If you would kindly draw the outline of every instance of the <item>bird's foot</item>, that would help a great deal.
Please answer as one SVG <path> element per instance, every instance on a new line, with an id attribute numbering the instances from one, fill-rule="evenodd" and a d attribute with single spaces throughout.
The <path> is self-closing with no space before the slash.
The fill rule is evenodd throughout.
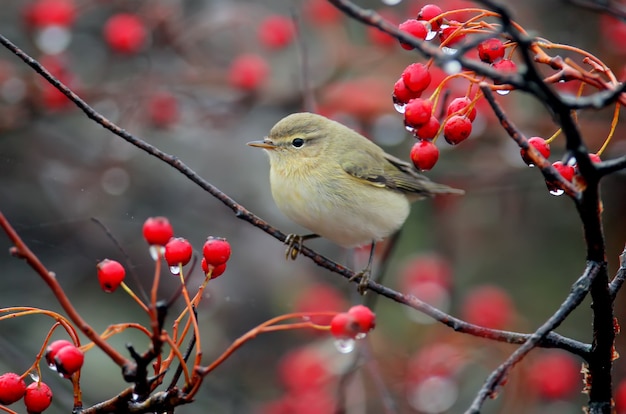
<path id="1" fill-rule="evenodd" d="M 296 260 L 297 256 L 301 251 L 302 244 L 305 238 L 303 236 L 295 234 L 288 234 L 285 240 L 285 244 L 288 246 L 286 250 L 285 256 L 287 260 L 291 259 L 292 260 Z"/>
<path id="2" fill-rule="evenodd" d="M 369 266 L 357 273 L 356 273 L 351 277 L 347 280 L 350 282 L 359 278 L 360 278 L 357 288 L 358 293 L 362 296 L 366 294 L 369 285 L 371 269 L 370 270 Z"/>

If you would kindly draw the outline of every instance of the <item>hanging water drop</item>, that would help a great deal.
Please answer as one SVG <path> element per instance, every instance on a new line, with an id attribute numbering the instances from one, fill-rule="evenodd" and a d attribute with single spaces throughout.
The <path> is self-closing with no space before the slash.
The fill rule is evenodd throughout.
<path id="1" fill-rule="evenodd" d="M 355 348 L 355 340 L 353 339 L 339 339 L 335 340 L 334 344 L 336 348 L 340 353 L 345 354 L 351 353 Z"/>
<path id="2" fill-rule="evenodd" d="M 508 95 L 511 91 L 512 90 L 496 90 L 496 93 L 502 96 Z"/>
<path id="3" fill-rule="evenodd" d="M 29 375 L 33 382 L 39 382 L 39 375 L 35 372 L 31 372 L 33 371 L 29 372 Z"/>
<path id="4" fill-rule="evenodd" d="M 170 266 L 170 272 L 174 275 L 179 275 L 181 271 L 181 270 L 180 266 L 176 265 L 174 266 Z"/>
<path id="5" fill-rule="evenodd" d="M 407 131 L 411 133 L 414 133 L 415 132 L 415 128 L 408 125 L 405 125 L 406 132 Z"/>
<path id="6" fill-rule="evenodd" d="M 405 113 L 405 104 L 398 103 L 394 103 L 394 107 L 397 112 L 403 114 Z"/>
<path id="7" fill-rule="evenodd" d="M 444 46 L 443 48 L 442 46 L 442 51 L 444 54 L 451 55 L 455 54 L 457 51 L 457 49 Z"/>
<path id="8" fill-rule="evenodd" d="M 554 188 L 556 189 L 552 189 L 548 192 L 552 195 L 556 196 L 560 196 L 564 194 L 564 190 L 563 190 L 559 188 Z"/>
<path id="9" fill-rule="evenodd" d="M 427 41 L 429 41 L 435 38 L 436 37 L 438 32 L 436 31 L 430 30 L 427 34 L 426 38 L 424 39 Z"/>
<path id="10" fill-rule="evenodd" d="M 360 340 L 366 338 L 367 334 L 365 333 L 358 333 L 355 337 L 355 339 Z"/>
<path id="11" fill-rule="evenodd" d="M 455 60 L 450 60 L 444 63 L 442 67 L 442 68 L 446 74 L 451 75 L 459 73 L 462 69 L 462 65 L 461 64 L 458 60 L 454 59 Z"/>
<path id="12" fill-rule="evenodd" d="M 157 261 L 159 259 L 160 255 L 160 246 L 156 245 L 150 245 L 149 249 L 149 253 L 151 257 L 154 261 Z"/>

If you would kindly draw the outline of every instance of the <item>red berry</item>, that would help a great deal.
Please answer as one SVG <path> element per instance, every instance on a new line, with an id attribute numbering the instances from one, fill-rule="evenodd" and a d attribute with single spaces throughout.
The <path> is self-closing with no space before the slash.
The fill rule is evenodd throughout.
<path id="1" fill-rule="evenodd" d="M 447 115 L 449 116 L 454 114 L 467 116 L 470 121 L 474 122 L 477 112 L 474 105 L 470 111 L 466 110 L 472 103 L 471 99 L 467 97 L 458 97 L 451 101 L 447 108 Z"/>
<path id="2" fill-rule="evenodd" d="M 164 246 L 172 238 L 174 233 L 173 228 L 167 218 L 158 216 L 160 217 L 150 217 L 144 222 L 143 229 L 143 238 L 151 245 L 155 245 Z"/>
<path id="3" fill-rule="evenodd" d="M 48 366 L 53 367 L 55 366 L 55 362 L 54 358 L 59 350 L 67 346 L 74 346 L 74 344 L 67 340 L 55 340 L 47 346 L 45 354 L 45 358 Z"/>
<path id="4" fill-rule="evenodd" d="M 295 37 L 295 28 L 291 19 L 285 16 L 279 15 L 272 15 L 263 20 L 260 25 L 258 31 L 259 41 L 265 46 L 271 49 L 280 49 L 289 45 Z"/>
<path id="5" fill-rule="evenodd" d="M 531 137 L 528 141 L 529 145 L 531 145 L 540 152 L 543 157 L 547 159 L 550 155 L 550 146 L 543 138 L 539 137 Z M 527 165 L 532 166 L 533 164 L 528 155 L 528 151 L 524 149 L 520 149 L 520 154 L 523 160 Z"/>
<path id="6" fill-rule="evenodd" d="M 462 31 L 461 25 L 459 22 L 452 20 L 449 26 L 442 28 L 439 33 L 439 38 L 441 43 L 446 47 L 451 47 L 456 44 L 464 40 L 466 36 Z"/>
<path id="7" fill-rule="evenodd" d="M 428 69 L 424 64 L 420 63 L 413 63 L 405 68 L 402 74 L 402 79 L 409 90 L 418 93 L 422 93 L 429 85 L 431 81 L 431 76 Z"/>
<path id="8" fill-rule="evenodd" d="M 326 0 L 307 0 L 303 5 L 303 9 L 304 11 L 303 16 L 309 19 L 314 23 L 318 25 L 323 25 L 335 23 L 341 19 L 343 15 L 340 10 L 331 4 Z"/>
<path id="9" fill-rule="evenodd" d="M 451 117 L 445 122 L 443 130 L 445 141 L 452 145 L 456 145 L 468 138 L 470 135 L 472 130 L 472 126 L 471 122 L 468 117 L 463 116 L 459 115 L 456 115 Z"/>
<path id="10" fill-rule="evenodd" d="M 560 161 L 556 161 L 552 165 L 566 181 L 570 181 L 571 182 L 575 174 L 575 170 L 572 166 L 564 164 Z"/>
<path id="11" fill-rule="evenodd" d="M 349 309 L 347 313 L 352 316 L 358 325 L 359 333 L 367 333 L 371 330 L 375 328 L 376 322 L 376 317 L 375 313 L 366 306 L 362 305 L 355 305 Z"/>
<path id="12" fill-rule="evenodd" d="M 133 54 L 138 52 L 144 45 L 147 37 L 147 33 L 144 24 L 137 15 L 128 13 L 119 13 L 109 18 L 104 26 L 103 32 L 104 38 L 109 47 L 116 52 L 126 54 Z"/>
<path id="13" fill-rule="evenodd" d="M 359 323 L 356 320 L 354 316 L 346 312 L 341 312 L 343 313 L 339 313 L 332 318 L 330 325 L 330 331 L 333 336 L 340 339 L 351 339 L 355 338 L 360 331 Z"/>
<path id="14" fill-rule="evenodd" d="M 430 141 L 421 140 L 414 144 L 412 148 L 410 153 L 410 157 L 412 161 L 416 168 L 420 170 L 425 171 L 432 169 L 438 160 L 439 156 L 439 151 L 436 145 Z"/>
<path id="15" fill-rule="evenodd" d="M 429 121 L 432 115 L 432 102 L 429 100 L 418 98 L 410 101 L 406 104 L 405 108 L 404 119 L 405 125 L 410 126 L 408 127 L 418 128 L 423 125 Z"/>
<path id="16" fill-rule="evenodd" d="M 368 26 L 366 34 L 367 34 L 368 38 L 372 44 L 387 48 L 388 47 L 392 47 L 396 45 L 397 41 L 395 38 L 373 26 Z M 384 19 L 394 24 L 398 24 L 400 21 L 400 19 L 396 13 L 391 9 L 379 9 L 379 15 Z"/>
<path id="17" fill-rule="evenodd" d="M 602 161 L 599 155 L 593 153 L 589 153 L 591 154 L 588 154 L 592 163 L 600 163 Z"/>
<path id="18" fill-rule="evenodd" d="M 175 123 L 179 118 L 179 107 L 177 98 L 170 93 L 164 92 L 153 94 L 148 103 L 148 116 L 153 125 L 160 128 L 166 128 Z"/>
<path id="19" fill-rule="evenodd" d="M 428 34 L 428 30 L 424 24 L 424 23 L 415 19 L 409 19 L 402 23 L 398 26 L 399 30 L 406 32 L 410 34 L 419 39 L 424 40 Z M 410 45 L 401 41 L 401 47 L 407 50 L 412 50 L 413 46 Z"/>
<path id="20" fill-rule="evenodd" d="M 51 403 L 53 395 L 51 389 L 43 382 L 35 382 L 28 385 L 24 398 L 24 403 L 28 412 L 31 413 L 41 413 L 49 407 Z"/>
<path id="21" fill-rule="evenodd" d="M 626 380 L 622 379 L 618 384 L 615 391 L 615 406 L 617 414 L 626 414 Z"/>
<path id="22" fill-rule="evenodd" d="M 542 354 L 533 362 L 529 370 L 529 385 L 535 389 L 541 396 L 547 399 L 567 399 L 575 390 L 579 389 L 581 382 L 580 366 L 570 355 L 557 351 L 549 351 Z"/>
<path id="23" fill-rule="evenodd" d="M 125 274 L 125 268 L 118 262 L 113 260 L 105 259 L 97 264 L 99 282 L 104 292 L 109 293 L 114 292 L 124 280 Z"/>
<path id="24" fill-rule="evenodd" d="M 436 18 L 443 13 L 442 9 L 438 6 L 433 4 L 424 5 L 418 14 L 417 19 L 420 20 L 429 21 L 431 25 L 431 30 L 438 31 L 440 27 L 442 20 L 441 18 L 437 19 Z"/>
<path id="25" fill-rule="evenodd" d="M 452 284 L 452 270 L 449 262 L 445 258 L 435 254 L 423 254 L 410 259 L 403 267 L 400 276 L 402 282 L 403 290 L 410 291 L 412 286 L 427 283 L 431 283 L 443 286 L 444 288 L 449 289 Z"/>
<path id="26" fill-rule="evenodd" d="M 461 313 L 463 317 L 467 322 L 480 326 L 495 329 L 504 329 L 509 325 L 513 318 L 513 304 L 508 294 L 503 290 L 494 286 L 484 286 L 472 290 L 467 296 L 462 306 Z"/>
<path id="27" fill-rule="evenodd" d="M 208 265 L 218 266 L 227 262 L 231 254 L 231 249 L 230 245 L 226 239 L 222 238 L 209 237 L 205 243 L 203 247 L 203 255 Z"/>
<path id="28" fill-rule="evenodd" d="M 421 92 L 414 92 L 407 88 L 402 78 L 399 78 L 394 85 L 393 99 L 394 103 L 402 105 L 408 103 L 412 99 L 418 98 L 421 96 Z"/>
<path id="29" fill-rule="evenodd" d="M 479 44 L 477 48 L 479 57 L 481 61 L 488 63 L 493 63 L 503 58 L 505 53 L 503 42 L 497 38 L 492 38 L 486 40 Z"/>
<path id="30" fill-rule="evenodd" d="M 493 64 L 493 68 L 503 73 L 512 73 L 517 71 L 517 67 L 516 65 L 512 60 L 508 59 L 503 59 Z M 494 84 L 498 85 L 502 83 L 498 81 L 494 81 Z"/>
<path id="31" fill-rule="evenodd" d="M 269 67 L 264 58 L 254 54 L 241 54 L 231 64 L 229 69 L 228 80 L 231 86 L 244 90 L 251 91 L 259 88 L 269 75 Z"/>
<path id="32" fill-rule="evenodd" d="M 205 258 L 202 258 L 201 262 L 201 266 L 203 271 L 206 275 L 209 271 L 212 268 L 211 279 L 215 279 L 220 276 L 225 272 L 226 268 L 226 263 L 221 264 L 216 266 L 210 265 L 207 263 Z"/>
<path id="33" fill-rule="evenodd" d="M 299 396 L 308 393 L 320 387 L 330 377 L 330 373 L 326 367 L 327 359 L 311 348 L 302 348 L 289 352 L 282 357 L 277 367 L 278 375 L 290 395 Z"/>
<path id="34" fill-rule="evenodd" d="M 189 262 L 191 258 L 193 253 L 193 249 L 190 243 L 186 239 L 182 238 L 171 238 L 165 246 L 165 250 L 164 255 L 165 259 L 169 266 L 174 266 L 185 265 Z"/>
<path id="35" fill-rule="evenodd" d="M 64 27 L 68 27 L 74 22 L 76 15 L 76 9 L 72 0 L 39 0 L 27 6 L 25 10 L 25 18 L 28 25 L 34 28 L 38 29 L 54 25 Z"/>
<path id="36" fill-rule="evenodd" d="M 23 379 L 17 373 L 8 372 L 0 375 L 0 404 L 7 405 L 14 403 L 22 398 L 26 392 L 26 385 Z"/>
<path id="37" fill-rule="evenodd" d="M 54 360 L 58 372 L 66 378 L 69 378 L 73 374 L 81 369 L 84 361 L 84 355 L 82 351 L 73 345 L 63 347 L 57 351 Z"/>
<path id="38" fill-rule="evenodd" d="M 440 127 L 440 122 L 435 116 L 431 116 L 429 120 L 423 125 L 416 129 L 415 134 L 417 137 L 423 140 L 431 140 L 436 137 Z"/>

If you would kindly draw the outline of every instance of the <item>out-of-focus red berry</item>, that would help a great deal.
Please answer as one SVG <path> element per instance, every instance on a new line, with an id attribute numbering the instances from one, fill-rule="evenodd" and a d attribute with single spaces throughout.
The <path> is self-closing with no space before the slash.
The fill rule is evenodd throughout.
<path id="1" fill-rule="evenodd" d="M 495 329 L 505 329 L 512 321 L 514 313 L 514 309 L 512 301 L 509 295 L 503 290 L 495 286 L 483 286 L 474 289 L 466 296 L 461 310 L 461 314 L 463 319 L 468 322 L 480 326 Z"/>
<path id="2" fill-rule="evenodd" d="M 137 15 L 128 13 L 119 13 L 109 18 L 104 26 L 103 33 L 105 41 L 113 51 L 124 54 L 133 54 L 139 52 L 146 42 L 147 32 L 144 23 Z"/>
<path id="3" fill-rule="evenodd" d="M 382 31 L 377 28 L 372 26 L 368 26 L 366 30 L 367 35 L 370 42 L 375 45 L 380 47 L 387 48 L 397 45 L 397 40 L 393 37 L 385 32 Z M 394 24 L 399 24 L 400 20 L 401 20 L 395 12 L 391 9 L 387 9 L 378 10 L 378 12 L 382 18 Z"/>
<path id="4" fill-rule="evenodd" d="M 432 101 L 425 99 L 418 98 L 412 100 L 407 103 L 405 107 L 404 118 L 405 125 L 414 128 L 418 128 L 423 125 L 429 121 L 432 115 Z"/>
<path id="5" fill-rule="evenodd" d="M 452 145 L 456 145 L 465 140 L 470 136 L 472 130 L 472 126 L 471 122 L 467 116 L 456 115 L 449 118 L 444 124 L 443 130 L 445 141 Z"/>
<path id="6" fill-rule="evenodd" d="M 434 4 L 428 4 L 424 6 L 419 12 L 416 19 L 420 20 L 429 21 L 431 25 L 431 30 L 438 31 L 441 25 L 442 20 L 441 18 L 437 19 L 436 18 L 443 13 L 442 9 L 438 6 Z"/>
<path id="7" fill-rule="evenodd" d="M 24 10 L 24 16 L 27 25 L 36 29 L 40 29 L 49 26 L 57 26 L 68 27 L 72 25 L 76 16 L 76 9 L 73 0 L 38 0 L 33 3 L 27 5 Z"/>
<path id="8" fill-rule="evenodd" d="M 28 385 L 24 398 L 24 403 L 28 412 L 31 413 L 40 413 L 46 410 L 50 405 L 52 400 L 53 394 L 48 385 L 43 382 L 34 382 Z"/>
<path id="9" fill-rule="evenodd" d="M 399 30 L 406 32 L 417 38 L 424 41 L 428 33 L 428 30 L 422 21 L 419 21 L 415 19 L 408 19 L 402 23 L 398 26 Z M 411 50 L 414 48 L 409 44 L 401 41 L 400 43 L 401 47 L 407 50 Z"/>
<path id="10" fill-rule="evenodd" d="M 474 105 L 470 111 L 466 110 L 472 103 L 471 99 L 467 97 L 458 97 L 451 101 L 447 108 L 447 115 L 449 116 L 456 113 L 458 115 L 463 115 L 468 117 L 470 121 L 474 122 L 477 112 L 477 111 Z"/>
<path id="11" fill-rule="evenodd" d="M 260 41 L 262 45 L 271 49 L 281 49 L 289 45 L 293 41 L 296 32 L 295 27 L 291 19 L 282 15 L 272 15 L 264 19 L 261 23 L 258 30 L 259 41 Z"/>
<path id="12" fill-rule="evenodd" d="M 186 265 L 191 259 L 193 253 L 193 249 L 190 242 L 183 238 L 172 238 L 166 243 L 165 248 L 164 257 L 169 266 L 173 266 Z"/>
<path id="13" fill-rule="evenodd" d="M 532 146 L 539 151 L 542 156 L 547 159 L 550 155 L 550 145 L 546 141 L 546 140 L 540 137 L 532 137 L 528 139 L 528 143 Z M 523 160 L 527 165 L 532 166 L 533 164 L 532 160 L 528 157 L 528 151 L 524 149 L 520 149 L 520 154 Z"/>
<path id="14" fill-rule="evenodd" d="M 462 349 L 443 342 L 424 346 L 420 348 L 410 359 L 407 366 L 407 383 L 414 383 L 419 382 L 429 377 L 437 376 L 442 377 L 447 377 L 454 374 L 463 367 L 467 359 L 465 354 Z"/>
<path id="15" fill-rule="evenodd" d="M 218 266 L 227 262 L 230 257 L 231 253 L 231 248 L 229 242 L 223 238 L 209 237 L 203 246 L 203 255 L 208 265 Z"/>
<path id="16" fill-rule="evenodd" d="M 608 45 L 607 47 L 614 53 L 618 53 L 623 55 L 626 51 L 626 23 L 620 19 L 614 16 L 608 14 L 604 14 L 600 18 L 599 26 L 601 35 Z"/>
<path id="17" fill-rule="evenodd" d="M 337 23 L 344 16 L 339 9 L 338 9 L 326 0 L 306 0 L 303 6 L 303 17 L 318 25 L 325 25 Z"/>
<path id="18" fill-rule="evenodd" d="M 337 289 L 331 286 L 323 284 L 315 284 L 302 291 L 297 297 L 293 306 L 294 312 L 309 313 L 334 311 L 338 312 L 346 308 L 346 301 Z M 333 317 L 332 315 L 327 316 L 310 316 L 311 322 L 321 325 L 328 325 Z"/>
<path id="19" fill-rule="evenodd" d="M 270 71 L 269 66 L 265 59 L 258 55 L 254 54 L 242 54 L 234 59 L 230 66 L 228 74 L 228 81 L 231 86 L 240 89 L 248 91 L 257 90 L 268 78 Z"/>
<path id="20" fill-rule="evenodd" d="M 326 361 L 319 353 L 311 349 L 306 348 L 302 348 L 291 351 L 283 356 L 278 365 L 278 375 L 284 385 L 289 392 L 295 396 L 304 394 L 320 387 L 329 379 L 330 373 L 325 365 Z"/>
<path id="21" fill-rule="evenodd" d="M 580 368 L 580 364 L 570 355 L 560 351 L 549 351 L 543 353 L 534 360 L 529 370 L 529 386 L 537 391 L 539 395 L 544 398 L 552 400 L 559 399 L 566 399 L 582 387 Z"/>
<path id="22" fill-rule="evenodd" d="M 497 38 L 492 38 L 484 41 L 479 44 L 477 48 L 479 57 L 481 61 L 488 63 L 493 63 L 503 58 L 505 53 L 503 42 Z"/>
<path id="23" fill-rule="evenodd" d="M 616 414 L 626 414 L 626 380 L 623 379 L 617 384 L 614 395 Z"/>
<path id="24" fill-rule="evenodd" d="M 430 141 L 421 140 L 414 144 L 410 152 L 410 157 L 413 163 L 418 170 L 427 171 L 433 168 L 439 157 L 439 151 L 436 145 Z"/>
<path id="25" fill-rule="evenodd" d="M 125 269 L 119 262 L 109 259 L 105 259 L 97 265 L 99 283 L 103 291 L 107 293 L 111 293 L 115 291 L 123 281 L 125 277 Z"/>
<path id="26" fill-rule="evenodd" d="M 366 306 L 362 305 L 355 305 L 350 308 L 347 313 L 353 317 L 358 326 L 359 333 L 367 333 L 371 330 L 375 328 L 376 322 L 376 315 L 371 309 Z"/>
<path id="27" fill-rule="evenodd" d="M 84 355 L 82 351 L 73 345 L 63 347 L 56 352 L 54 359 L 57 371 L 66 378 L 68 378 L 73 374 L 81 369 L 84 361 Z"/>
<path id="28" fill-rule="evenodd" d="M 9 405 L 21 399 L 26 394 L 26 385 L 23 379 L 17 373 L 8 372 L 0 375 L 0 404 Z"/>
<path id="29" fill-rule="evenodd" d="M 166 128 L 177 122 L 179 118 L 179 106 L 177 98 L 172 94 L 165 92 L 159 92 L 151 96 L 148 103 L 148 115 L 150 120 L 153 125 L 159 128 Z"/>
<path id="30" fill-rule="evenodd" d="M 437 254 L 431 253 L 417 255 L 405 263 L 401 270 L 400 277 L 404 291 L 410 291 L 412 285 L 426 283 L 433 283 L 438 284 L 448 289 L 452 286 L 452 270 L 448 261 L 443 257 Z"/>
<path id="31" fill-rule="evenodd" d="M 420 63 L 413 63 L 405 68 L 402 74 L 402 79 L 404 82 L 406 87 L 410 90 L 417 93 L 422 93 L 429 85 L 431 81 L 431 77 L 428 68 L 424 64 Z"/>
<path id="32" fill-rule="evenodd" d="M 144 239 L 151 245 L 164 246 L 173 236 L 174 232 L 169 220 L 165 217 L 157 216 L 159 217 L 149 217 L 144 223 L 142 230 Z"/>

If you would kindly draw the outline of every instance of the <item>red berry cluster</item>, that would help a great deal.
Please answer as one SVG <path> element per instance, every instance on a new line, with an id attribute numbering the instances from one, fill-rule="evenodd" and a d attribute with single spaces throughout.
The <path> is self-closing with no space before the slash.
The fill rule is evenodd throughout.
<path id="1" fill-rule="evenodd" d="M 71 342 L 66 340 L 56 340 L 49 345 L 46 349 L 45 358 L 48 366 L 60 373 L 63 377 L 68 378 L 73 374 L 81 369 L 84 361 L 84 355 L 82 351 Z"/>
<path id="2" fill-rule="evenodd" d="M 366 334 L 375 327 L 375 314 L 367 307 L 363 305 L 357 305 L 352 307 L 346 312 L 339 313 L 332 318 L 330 325 L 330 330 L 332 335 L 339 339 L 354 339 Z"/>
<path id="3" fill-rule="evenodd" d="M 0 375 L 0 404 L 7 405 L 13 404 L 23 398 L 26 409 L 29 413 L 40 413 L 46 410 L 51 404 L 53 394 L 48 385 L 41 381 L 31 383 L 27 387 L 22 377 L 15 373 L 10 372 Z"/>

